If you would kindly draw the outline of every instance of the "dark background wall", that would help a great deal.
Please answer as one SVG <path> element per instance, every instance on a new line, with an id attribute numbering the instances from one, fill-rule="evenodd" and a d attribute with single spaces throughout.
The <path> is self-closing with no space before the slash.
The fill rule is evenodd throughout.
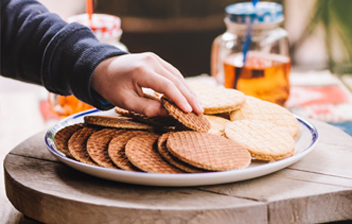
<path id="1" fill-rule="evenodd" d="M 97 0 L 95 3 L 95 12 L 116 15 L 122 19 L 122 28 L 124 32 L 122 36 L 121 42 L 127 46 L 132 53 L 150 51 L 157 54 L 172 64 L 182 72 L 184 76 L 191 76 L 198 75 L 202 73 L 210 73 L 210 55 L 212 42 L 215 38 L 226 30 L 223 20 L 225 15 L 224 10 L 227 5 L 232 4 L 239 1 L 233 0 L 113 0 Z"/>

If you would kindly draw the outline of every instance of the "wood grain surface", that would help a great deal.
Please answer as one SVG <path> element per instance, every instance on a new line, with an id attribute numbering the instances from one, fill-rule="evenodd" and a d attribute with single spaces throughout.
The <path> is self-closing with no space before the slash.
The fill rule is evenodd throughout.
<path id="1" fill-rule="evenodd" d="M 300 161 L 288 168 L 260 178 L 229 184 L 188 188 L 169 188 L 132 185 L 105 180 L 84 174 L 65 165 L 56 160 L 46 149 L 44 143 L 44 132 L 40 132 L 22 143 L 9 153 L 4 162 L 6 194 L 15 208 L 30 218 L 46 223 L 218 223 L 320 223 L 352 219 L 352 138 L 340 130 L 324 123 L 316 121 L 311 121 L 318 129 L 320 136 L 320 141 L 314 150 Z"/>

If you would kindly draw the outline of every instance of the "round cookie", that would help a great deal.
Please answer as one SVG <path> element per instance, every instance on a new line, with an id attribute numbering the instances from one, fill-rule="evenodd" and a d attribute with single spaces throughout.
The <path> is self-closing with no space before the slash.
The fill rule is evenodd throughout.
<path id="1" fill-rule="evenodd" d="M 67 126 L 61 129 L 55 134 L 54 138 L 55 144 L 58 150 L 64 154 L 68 157 L 73 158 L 68 148 L 68 142 L 71 137 L 75 132 L 83 127 L 83 124 L 79 123 L 80 124 L 75 124 Z"/>
<path id="2" fill-rule="evenodd" d="M 188 82 L 190 87 L 196 94 L 202 105 L 204 109 L 204 114 L 216 114 L 230 112 L 237 109 L 241 108 L 245 101 L 245 95 L 241 92 L 237 90 L 219 87 L 199 82 Z"/>
<path id="3" fill-rule="evenodd" d="M 99 165 L 91 159 L 87 151 L 87 141 L 90 136 L 95 132 L 99 130 L 98 128 L 92 127 L 84 127 L 78 130 L 73 134 L 68 142 L 68 148 L 70 152 L 70 153 L 76 160 L 87 164 L 94 165 Z"/>
<path id="4" fill-rule="evenodd" d="M 209 131 L 211 126 L 209 122 L 204 116 L 203 114 L 199 114 L 199 115 L 193 112 L 193 111 L 189 113 L 186 113 L 176 106 L 177 105 L 165 97 L 161 97 L 161 102 L 164 107 L 172 117 L 173 117 L 180 122 L 189 129 L 205 133 Z"/>
<path id="5" fill-rule="evenodd" d="M 207 171 L 190 165 L 180 160 L 174 156 L 170 153 L 166 146 L 167 139 L 170 134 L 170 132 L 169 132 L 160 136 L 157 142 L 158 148 L 158 150 L 161 156 L 168 162 L 178 168 L 184 171 L 191 173 L 197 173 L 204 172 Z"/>
<path id="6" fill-rule="evenodd" d="M 97 131 L 90 136 L 87 141 L 87 151 L 91 159 L 98 164 L 103 167 L 117 169 L 116 165 L 113 163 L 108 154 L 108 147 L 109 143 L 113 137 L 125 131 L 112 128 L 104 128 L 104 129 Z"/>
<path id="7" fill-rule="evenodd" d="M 114 163 L 115 165 L 124 170 L 133 171 L 140 171 L 140 169 L 139 169 L 132 164 L 128 159 L 125 153 L 125 147 L 127 143 L 130 139 L 139 135 L 142 135 L 151 134 L 151 133 L 143 131 L 129 130 L 127 130 L 122 133 L 114 137 L 113 138 L 110 142 L 108 146 L 108 152 L 109 156 Z"/>
<path id="8" fill-rule="evenodd" d="M 151 125 L 135 122 L 127 118 L 117 116 L 101 115 L 90 115 L 84 117 L 84 122 L 87 124 L 95 125 L 103 127 L 119 128 L 128 129 L 129 129 L 152 130 L 153 128 Z"/>
<path id="9" fill-rule="evenodd" d="M 274 124 L 266 121 L 252 120 L 236 120 L 238 121 L 233 121 L 227 125 L 225 129 L 225 133 L 228 138 L 233 140 L 237 142 L 243 146 L 251 153 L 252 157 L 259 160 L 268 161 L 274 161 L 283 159 L 294 155 L 295 149 L 295 142 L 291 135 L 281 127 Z"/>
<path id="10" fill-rule="evenodd" d="M 218 135 L 220 136 L 224 136 L 224 132 L 226 125 L 230 122 L 231 122 L 230 120 L 217 116 L 209 115 L 205 115 L 205 116 L 209 121 L 211 125 L 211 127 L 208 133 Z"/>
<path id="11" fill-rule="evenodd" d="M 160 155 L 157 150 L 155 144 L 159 136 L 159 135 L 151 133 L 147 135 L 141 135 L 134 137 L 128 141 L 125 147 L 125 153 L 127 157 L 133 165 L 142 170 L 149 173 L 184 173 L 184 172 L 166 162 Z"/>
<path id="12" fill-rule="evenodd" d="M 267 121 L 284 128 L 293 137 L 297 136 L 299 129 L 298 122 L 292 113 L 285 108 L 280 106 L 276 104 L 261 100 L 250 96 L 246 96 L 246 103 L 241 108 L 230 113 L 230 120 L 232 121 L 245 119 L 250 120 L 258 120 Z"/>
<path id="13" fill-rule="evenodd" d="M 207 133 L 202 133 L 191 131 L 184 131 L 180 132 L 171 132 L 167 140 L 167 147 L 171 154 L 184 162 L 196 167 L 203 169 L 215 171 L 221 171 L 244 168 L 250 164 L 251 160 L 250 153 L 242 146 L 236 142 L 227 138 Z"/>

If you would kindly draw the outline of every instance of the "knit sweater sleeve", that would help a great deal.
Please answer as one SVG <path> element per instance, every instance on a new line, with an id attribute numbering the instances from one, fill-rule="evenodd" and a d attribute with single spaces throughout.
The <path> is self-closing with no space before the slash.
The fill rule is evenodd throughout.
<path id="1" fill-rule="evenodd" d="M 26 82 L 42 85 L 49 91 L 63 95 L 69 95 L 73 94 L 79 99 L 100 109 L 110 109 L 112 105 L 102 103 L 99 95 L 91 89 L 91 77 L 98 64 L 105 59 L 114 56 L 121 55 L 127 53 L 113 46 L 99 42 L 90 29 L 77 23 L 68 24 L 57 15 L 49 12 L 43 5 L 34 0 L 1 0 L 1 75 Z"/>

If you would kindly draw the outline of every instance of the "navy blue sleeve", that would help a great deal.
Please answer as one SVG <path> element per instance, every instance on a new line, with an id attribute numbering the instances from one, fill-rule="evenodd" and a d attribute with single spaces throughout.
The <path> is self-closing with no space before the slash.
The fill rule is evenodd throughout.
<path id="1" fill-rule="evenodd" d="M 121 55 L 126 53 L 117 48 L 107 44 L 100 43 L 90 29 L 78 23 L 74 23 L 68 24 L 57 15 L 49 12 L 43 5 L 34 0 L 1 0 L 1 75 L 22 81 L 41 85 L 51 92 L 63 95 L 69 95 L 73 94 L 79 99 L 100 109 L 110 109 L 112 105 L 101 103 L 100 96 L 91 89 L 90 84 L 92 74 L 99 63 L 105 59 L 114 56 Z"/>

